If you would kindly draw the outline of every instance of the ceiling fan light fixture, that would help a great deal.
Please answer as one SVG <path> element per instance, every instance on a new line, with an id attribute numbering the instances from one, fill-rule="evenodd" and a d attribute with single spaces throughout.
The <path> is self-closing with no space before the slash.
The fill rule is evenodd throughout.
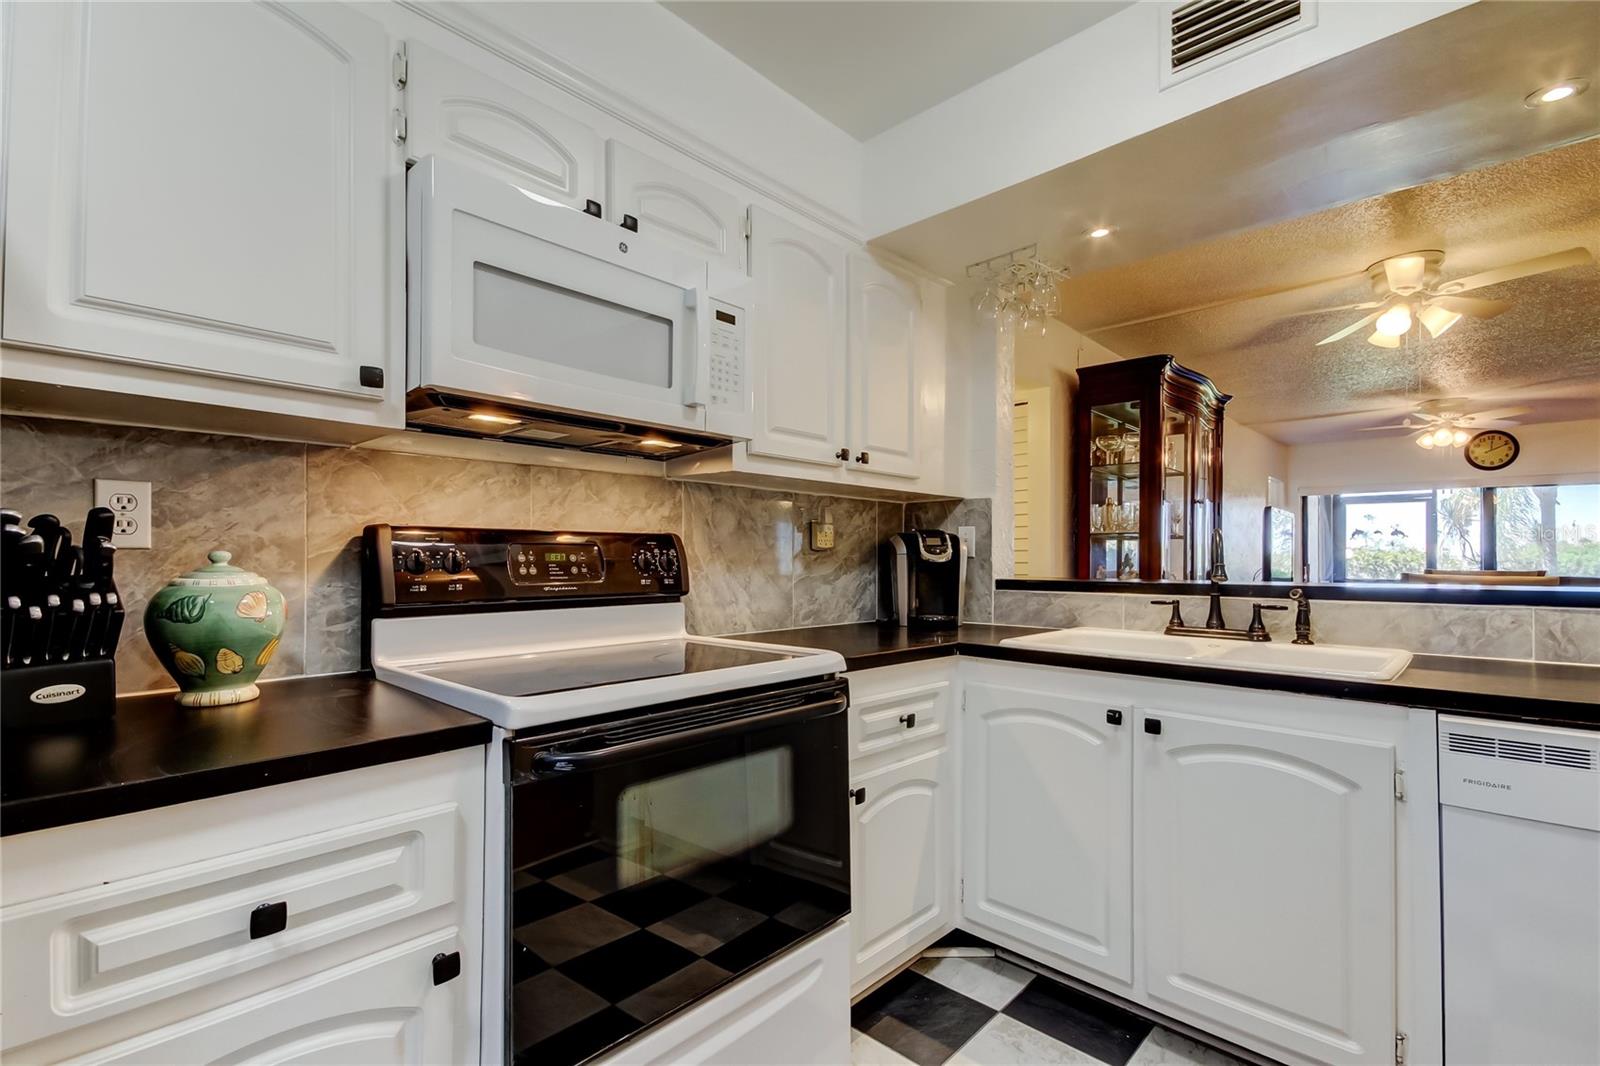
<path id="1" fill-rule="evenodd" d="M 1563 80 L 1537 89 L 1526 97 L 1524 101 L 1525 107 L 1533 108 L 1569 99 L 1582 93 L 1588 88 L 1588 80 L 1583 78 L 1573 78 Z"/>
<path id="2" fill-rule="evenodd" d="M 1437 338 L 1459 322 L 1463 316 L 1458 313 L 1450 311 L 1436 305 L 1430 305 L 1423 308 L 1418 315 L 1418 319 L 1432 338 Z"/>
<path id="3" fill-rule="evenodd" d="M 1420 447 L 1426 450 L 1430 450 L 1435 447 L 1432 434 L 1431 432 L 1425 432 L 1415 439 L 1415 443 Z"/>
<path id="4" fill-rule="evenodd" d="M 1369 343 L 1375 346 L 1391 349 L 1398 349 L 1401 345 L 1400 337 L 1374 331 L 1367 339 Z"/>
<path id="5" fill-rule="evenodd" d="M 1433 442 L 1436 447 L 1448 447 L 1453 443 L 1454 437 L 1454 431 L 1448 427 L 1442 426 L 1432 431 L 1431 435 Z"/>
<path id="6" fill-rule="evenodd" d="M 1452 446 L 1457 447 L 1463 447 L 1472 436 L 1467 430 L 1460 428 L 1455 428 L 1452 432 Z"/>
<path id="7" fill-rule="evenodd" d="M 1409 305 L 1402 302 L 1387 310 L 1376 319 L 1375 328 L 1378 333 L 1395 338 L 1405 335 L 1410 330 L 1412 323 L 1412 315 Z"/>

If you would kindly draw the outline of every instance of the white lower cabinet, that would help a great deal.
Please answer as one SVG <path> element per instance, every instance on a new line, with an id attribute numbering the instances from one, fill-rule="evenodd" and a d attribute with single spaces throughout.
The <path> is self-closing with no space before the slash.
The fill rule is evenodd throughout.
<path id="1" fill-rule="evenodd" d="M 1055 687 L 1049 674 L 1003 670 L 969 679 L 965 687 L 963 915 L 972 924 L 1020 938 L 1058 958 L 1070 960 L 1126 983 L 1132 977 L 1131 750 L 1127 737 L 1132 708 L 1112 691 L 1094 692 L 1077 683 Z"/>
<path id="2" fill-rule="evenodd" d="M 953 809 L 948 752 L 935 750 L 851 779 L 858 799 L 852 829 L 852 893 L 853 973 L 867 978 L 894 964 L 904 953 L 939 937 L 953 912 L 954 848 L 949 833 Z"/>
<path id="3" fill-rule="evenodd" d="M 1140 926 L 1148 996 L 1155 1005 L 1221 1021 L 1317 1061 L 1354 1064 L 1376 1062 L 1389 1055 L 1394 1037 L 1396 983 L 1395 746 L 1281 725 L 1259 725 L 1196 714 L 1141 708 L 1139 852 L 1141 897 Z"/>

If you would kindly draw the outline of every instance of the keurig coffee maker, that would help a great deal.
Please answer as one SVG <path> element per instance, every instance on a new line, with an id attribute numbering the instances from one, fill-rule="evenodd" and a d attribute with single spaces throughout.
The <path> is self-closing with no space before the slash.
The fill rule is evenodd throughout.
<path id="1" fill-rule="evenodd" d="M 959 626 L 966 565 L 966 559 L 958 536 L 942 530 L 912 530 L 892 534 L 881 547 L 881 597 L 884 614 L 902 626 L 926 629 L 953 629 Z"/>

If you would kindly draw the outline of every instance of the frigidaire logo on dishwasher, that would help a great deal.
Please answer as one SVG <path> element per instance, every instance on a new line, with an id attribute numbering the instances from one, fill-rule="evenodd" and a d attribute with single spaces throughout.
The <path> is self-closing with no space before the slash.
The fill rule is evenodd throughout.
<path id="1" fill-rule="evenodd" d="M 33 692 L 30 697 L 31 702 L 42 704 L 54 704 L 67 702 L 77 699 L 86 692 L 85 686 L 78 684 L 59 684 L 39 689 Z"/>
<path id="2" fill-rule="evenodd" d="M 1462 778 L 1463 783 L 1488 788 L 1510 791 L 1513 787 L 1506 783 L 1492 781 L 1467 777 Z"/>

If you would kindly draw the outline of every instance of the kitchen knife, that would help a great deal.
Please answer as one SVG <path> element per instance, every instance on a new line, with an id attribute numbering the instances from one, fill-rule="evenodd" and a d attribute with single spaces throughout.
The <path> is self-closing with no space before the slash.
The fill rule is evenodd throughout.
<path id="1" fill-rule="evenodd" d="M 112 542 L 115 522 L 115 513 L 107 507 L 95 507 L 88 511 L 84 527 L 82 542 L 87 545 L 96 545 L 101 538 L 108 543 Z"/>
<path id="2" fill-rule="evenodd" d="M 54 647 L 50 653 L 51 660 L 57 662 L 70 660 L 77 635 L 82 632 L 87 608 L 85 600 L 80 596 L 74 596 L 69 602 L 63 605 L 61 618 L 58 622 L 53 640 Z"/>
<path id="3" fill-rule="evenodd" d="M 108 538 L 99 537 L 92 544 L 86 577 L 92 584 L 90 595 L 91 614 L 83 653 L 86 658 L 94 658 L 103 654 L 102 647 L 117 598 L 114 592 L 111 577 L 116 549 Z"/>
<path id="4" fill-rule="evenodd" d="M 118 601 L 113 607 L 102 646 L 101 656 L 114 658 L 126 614 L 125 610 Z"/>
<path id="5" fill-rule="evenodd" d="M 19 526 L 21 522 L 21 513 L 11 509 L 0 509 L 0 526 Z"/>
<path id="6" fill-rule="evenodd" d="M 13 607 L 13 597 L 16 602 L 11 612 L 11 624 L 4 651 L 4 663 L 11 666 L 20 664 L 32 645 L 34 623 L 42 619 L 42 612 L 39 606 L 43 584 L 45 542 L 41 536 L 30 534 L 14 542 L 11 562 L 10 587 L 6 593 L 8 607 Z"/>
<path id="7" fill-rule="evenodd" d="M 62 599 L 56 592 L 47 592 L 44 598 L 41 621 L 35 631 L 29 654 L 29 662 L 40 663 L 50 661 L 50 654 L 54 638 L 55 628 L 60 620 Z"/>
<path id="8" fill-rule="evenodd" d="M 0 656 L 6 666 L 11 664 L 5 653 L 11 646 L 12 633 L 15 627 L 17 615 L 23 608 L 19 586 L 20 576 L 19 572 L 20 558 L 17 545 L 28 533 L 17 524 L 6 524 L 0 527 L 0 592 L 4 597 L 0 626 Z"/>

